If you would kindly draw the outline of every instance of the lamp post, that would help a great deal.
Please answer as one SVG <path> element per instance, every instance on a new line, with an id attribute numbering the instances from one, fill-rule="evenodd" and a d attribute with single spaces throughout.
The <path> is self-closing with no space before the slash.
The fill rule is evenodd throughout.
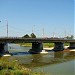
<path id="1" fill-rule="evenodd" d="M 42 36 L 44 39 L 44 28 L 43 26 L 42 30 L 43 34 L 42 32 Z"/>
<path id="2" fill-rule="evenodd" d="M 7 22 L 7 38 L 8 36 L 8 20 Z"/>
<path id="3" fill-rule="evenodd" d="M 8 37 L 8 21 L 9 20 L 5 19 L 6 23 L 6 37 Z"/>
<path id="4" fill-rule="evenodd" d="M 8 38 L 8 21 L 6 19 L 7 24 L 6 25 L 6 34 Z M 1 22 L 1 21 L 0 20 L 0 22 Z"/>
<path id="5" fill-rule="evenodd" d="M 32 33 L 34 33 L 34 29 L 35 25 L 33 25 L 32 29 Z"/>

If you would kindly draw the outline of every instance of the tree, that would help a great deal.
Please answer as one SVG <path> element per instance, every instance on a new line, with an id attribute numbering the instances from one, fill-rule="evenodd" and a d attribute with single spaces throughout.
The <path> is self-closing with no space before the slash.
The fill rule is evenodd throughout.
<path id="1" fill-rule="evenodd" d="M 74 36 L 72 34 L 71 36 L 67 36 L 64 38 L 69 39 L 74 39 Z"/>
<path id="2" fill-rule="evenodd" d="M 36 36 L 33 32 L 31 35 L 31 38 L 36 38 Z"/>
<path id="3" fill-rule="evenodd" d="M 27 34 L 22 37 L 24 38 L 29 38 L 31 37 Z"/>
<path id="4" fill-rule="evenodd" d="M 75 36 L 71 35 L 71 39 L 74 39 L 74 37 Z"/>

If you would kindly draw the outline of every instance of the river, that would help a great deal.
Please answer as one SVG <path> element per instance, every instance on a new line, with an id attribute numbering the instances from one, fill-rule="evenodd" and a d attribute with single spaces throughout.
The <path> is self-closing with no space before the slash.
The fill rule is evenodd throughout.
<path id="1" fill-rule="evenodd" d="M 33 70 L 34 71 L 39 72 L 43 72 L 49 75 L 74 75 L 75 73 L 75 51 L 67 51 L 57 52 L 49 51 L 49 53 L 47 54 L 32 54 L 28 53 L 29 49 L 31 49 L 31 47 L 23 47 L 19 45 L 13 44 L 9 44 L 8 47 L 9 52 L 13 55 L 10 57 L 14 57 L 19 63 L 20 64 L 24 65 L 24 66 L 29 68 Z"/>

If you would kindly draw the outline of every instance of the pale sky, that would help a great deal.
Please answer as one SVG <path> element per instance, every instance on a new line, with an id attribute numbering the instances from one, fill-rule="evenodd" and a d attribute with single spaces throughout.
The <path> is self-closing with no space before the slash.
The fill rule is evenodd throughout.
<path id="1" fill-rule="evenodd" d="M 74 16 L 75 18 L 74 13 L 74 0 L 0 0 L 0 21 L 1 19 L 0 26 L 0 36 L 6 36 L 6 28 L 7 22 L 8 20 L 8 24 L 9 36 L 22 36 L 26 34 L 29 34 L 29 36 L 32 32 L 32 28 L 33 30 L 33 31 L 37 36 L 38 37 L 42 37 L 43 29 L 44 27 L 44 35 L 45 37 L 49 37 L 53 36 L 53 32 L 56 37 L 61 37 L 65 36 L 65 32 L 67 36 L 68 34 L 69 36 L 74 34 Z"/>

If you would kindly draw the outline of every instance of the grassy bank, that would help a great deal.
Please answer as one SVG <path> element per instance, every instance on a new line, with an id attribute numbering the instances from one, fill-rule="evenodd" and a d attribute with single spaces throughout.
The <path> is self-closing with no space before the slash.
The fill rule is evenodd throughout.
<path id="1" fill-rule="evenodd" d="M 31 47 L 32 45 L 32 43 L 19 43 L 20 46 Z M 43 47 L 53 47 L 54 45 L 54 43 L 43 43 Z"/>
<path id="2" fill-rule="evenodd" d="M 46 48 L 54 47 L 54 43 L 43 43 L 43 47 L 48 47 Z M 31 47 L 32 45 L 32 43 L 19 43 L 20 46 Z M 70 44 L 68 43 L 64 43 L 64 46 L 68 46 Z"/>
<path id="3" fill-rule="evenodd" d="M 19 43 L 20 46 L 31 47 L 32 45 L 32 43 Z"/>
<path id="4" fill-rule="evenodd" d="M 50 48 L 50 47 L 54 47 L 54 43 L 43 43 L 43 47 Z"/>
<path id="5" fill-rule="evenodd" d="M 5 57 L 1 57 L 3 58 L 0 58 L 0 75 L 45 75 L 45 74 L 41 72 L 42 73 L 32 72 L 31 69 L 29 69 L 23 66 L 18 64 L 18 63 L 19 62 L 14 59 L 9 58 Z"/>

